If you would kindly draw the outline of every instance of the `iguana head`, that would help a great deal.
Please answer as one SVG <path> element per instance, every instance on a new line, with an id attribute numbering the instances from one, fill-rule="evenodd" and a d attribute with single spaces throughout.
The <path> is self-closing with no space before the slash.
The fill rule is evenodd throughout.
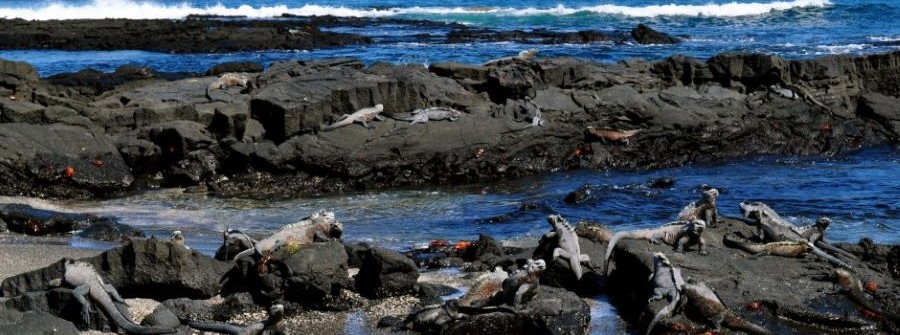
<path id="1" fill-rule="evenodd" d="M 715 203 L 716 200 L 719 195 L 719 191 L 718 190 L 714 188 L 709 188 L 711 189 L 706 190 L 703 192 L 704 198 L 707 202 L 711 203 Z"/>
<path id="2" fill-rule="evenodd" d="M 664 253 L 660 252 L 655 252 L 653 255 L 654 264 L 654 268 L 659 268 L 662 266 L 671 266 L 671 263 Z"/>
<path id="3" fill-rule="evenodd" d="M 698 235 L 702 234 L 706 227 L 706 225 L 705 221 L 699 219 L 695 219 L 690 222 L 690 229 L 695 233 Z"/>
<path id="4" fill-rule="evenodd" d="M 547 219 L 548 223 L 554 228 L 554 230 L 560 229 L 564 229 L 568 225 L 565 219 L 560 216 L 561 215 L 554 214 L 553 215 L 549 215 Z"/>
<path id="5" fill-rule="evenodd" d="M 823 216 L 816 220 L 815 225 L 820 231 L 824 231 L 825 230 L 829 227 L 832 222 L 832 221 L 829 217 Z"/>
<path id="6" fill-rule="evenodd" d="M 318 225 L 322 229 L 327 232 L 328 237 L 335 238 L 341 238 L 343 230 L 343 224 L 336 220 L 334 212 L 329 212 L 323 209 L 322 209 L 312 215 L 308 218 L 312 223 Z"/>

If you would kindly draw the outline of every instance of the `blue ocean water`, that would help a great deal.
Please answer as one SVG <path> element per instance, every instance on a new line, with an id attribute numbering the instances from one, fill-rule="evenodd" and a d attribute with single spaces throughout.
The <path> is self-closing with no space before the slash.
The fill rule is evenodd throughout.
<path id="1" fill-rule="evenodd" d="M 403 26 L 383 26 L 333 30 L 358 33 L 373 37 L 377 44 L 366 46 L 351 46 L 316 50 L 258 51 L 237 53 L 197 54 L 174 54 L 127 50 L 123 51 L 85 52 L 0 50 L 0 58 L 30 61 L 45 75 L 78 70 L 87 67 L 108 71 L 125 64 L 147 66 L 166 71 L 202 71 L 216 63 L 233 60 L 255 60 L 268 64 L 275 60 L 338 57 L 357 57 L 369 62 L 379 61 L 425 64 L 449 60 L 475 64 L 535 47 L 545 56 L 569 56 L 605 61 L 615 61 L 636 57 L 659 59 L 678 53 L 704 58 L 726 51 L 746 51 L 770 53 L 790 58 L 804 58 L 836 54 L 863 54 L 900 50 L 900 2 L 892 0 L 644 0 L 526 0 L 514 2 L 495 0 L 429 0 L 411 1 L 389 0 L 264 0 L 260 1 L 238 0 L 9 0 L 0 2 L 0 17 L 35 20 L 89 18 L 154 18 L 181 19 L 191 14 L 242 15 L 252 18 L 274 18 L 284 14 L 406 18 L 462 23 L 472 27 L 504 30 L 541 28 L 556 31 L 574 31 L 590 29 L 605 31 L 628 31 L 641 22 L 661 31 L 686 37 L 685 43 L 671 46 L 598 43 L 583 45 L 523 45 L 515 43 L 488 43 L 454 44 L 416 42 L 401 37 L 424 33 L 435 35 L 446 34 L 446 30 Z"/>
<path id="2" fill-rule="evenodd" d="M 0 198 L 0 202 L 23 202 L 51 210 L 85 212 L 118 217 L 120 221 L 164 238 L 174 230 L 183 230 L 190 246 L 210 254 L 221 244 L 221 231 L 231 227 L 262 236 L 283 224 L 296 221 L 319 209 L 329 209 L 345 226 L 345 240 L 366 242 L 399 250 L 409 249 L 437 239 L 476 240 L 479 233 L 487 233 L 512 245 L 535 244 L 541 235 L 550 230 L 545 217 L 551 213 L 560 213 L 572 223 L 582 220 L 606 223 L 614 231 L 658 226 L 671 221 L 685 205 L 700 198 L 701 185 L 707 184 L 720 190 L 719 209 L 724 216 L 740 216 L 738 203 L 745 200 L 762 201 L 796 224 L 811 224 L 818 216 L 826 215 L 834 219 L 826 238 L 832 241 L 855 242 L 866 236 L 881 243 L 900 243 L 900 168 L 900 148 L 883 147 L 866 150 L 843 157 L 809 157 L 799 158 L 772 156 L 744 159 L 721 165 L 693 165 L 643 172 L 626 172 L 586 170 L 559 172 L 500 182 L 349 194 L 315 198 L 270 200 L 224 199 L 172 190 L 151 191 L 123 198 L 97 201 L 48 202 L 34 199 Z M 592 186 L 594 198 L 580 205 L 566 203 L 564 199 L 568 193 L 584 185 Z M 661 177 L 672 177 L 677 180 L 672 188 L 650 188 L 647 181 Z M 92 248 L 110 247 L 87 240 L 75 240 L 74 245 Z M 520 211 L 524 204 L 535 204 L 539 209 Z M 508 220 L 497 222 L 489 219 L 507 214 Z"/>

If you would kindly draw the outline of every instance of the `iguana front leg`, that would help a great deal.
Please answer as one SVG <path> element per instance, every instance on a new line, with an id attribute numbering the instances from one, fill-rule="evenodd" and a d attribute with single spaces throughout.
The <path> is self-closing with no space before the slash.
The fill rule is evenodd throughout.
<path id="1" fill-rule="evenodd" d="M 113 301 L 124 304 L 127 306 L 127 302 L 122 298 L 115 288 L 115 287 L 110 284 L 102 284 L 103 289 L 109 294 Z"/>
<path id="2" fill-rule="evenodd" d="M 699 237 L 698 240 L 698 246 L 699 254 L 704 256 L 707 255 L 708 255 L 708 251 L 706 249 L 706 245 L 705 240 L 701 237 Z"/>
<path id="3" fill-rule="evenodd" d="M 82 306 L 82 312 L 81 310 L 82 317 L 86 325 L 90 325 L 90 320 L 91 304 L 86 297 L 90 291 L 90 284 L 84 284 L 79 286 L 72 290 L 72 293 L 75 298 Z"/>
<path id="4" fill-rule="evenodd" d="M 561 248 L 555 248 L 553 252 L 553 258 L 554 260 L 560 257 L 562 257 L 569 260 L 572 255 L 566 250 Z"/>

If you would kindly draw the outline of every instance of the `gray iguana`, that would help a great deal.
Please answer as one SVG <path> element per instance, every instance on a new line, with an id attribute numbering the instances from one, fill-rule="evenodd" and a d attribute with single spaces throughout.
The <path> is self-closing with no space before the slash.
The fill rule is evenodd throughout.
<path id="1" fill-rule="evenodd" d="M 699 201 L 688 204 L 679 214 L 677 218 L 678 221 L 689 221 L 697 219 L 704 220 L 708 227 L 716 227 L 718 220 L 718 212 L 716 204 L 717 197 L 719 196 L 719 191 L 714 188 L 703 191 L 703 198 Z"/>
<path id="2" fill-rule="evenodd" d="M 463 113 L 461 111 L 447 107 L 430 107 L 423 109 L 417 109 L 411 112 L 409 116 L 391 116 L 391 118 L 402 121 L 410 121 L 410 125 L 418 123 L 426 124 L 429 121 L 440 121 L 442 120 L 455 121 L 461 117 Z"/>
<path id="3" fill-rule="evenodd" d="M 340 237 L 343 230 L 343 225 L 335 219 L 334 213 L 321 210 L 298 222 L 283 226 L 269 236 L 256 242 L 253 248 L 243 251 L 235 256 L 235 260 L 239 259 L 246 256 L 255 255 L 262 256 L 266 254 L 279 244 L 288 243 L 294 243 L 301 244 L 314 242 L 317 239 L 322 240 L 326 240 L 333 237 Z"/>
<path id="4" fill-rule="evenodd" d="M 654 244 L 663 243 L 675 247 L 675 252 L 683 252 L 685 248 L 696 244 L 701 255 L 709 254 L 705 248 L 705 242 L 702 236 L 706 223 L 702 220 L 695 220 L 687 222 L 682 222 L 678 221 L 670 223 L 661 227 L 652 229 L 644 229 L 614 233 L 606 249 L 606 272 L 609 273 L 609 263 L 613 252 L 617 243 L 620 239 L 640 239 L 647 240 Z"/>
<path id="5" fill-rule="evenodd" d="M 547 219 L 548 223 L 553 227 L 553 231 L 543 235 L 547 238 L 558 237 L 557 247 L 553 251 L 553 259 L 555 260 L 559 257 L 567 259 L 572 270 L 579 281 L 584 273 L 581 264 L 583 262 L 590 262 L 589 256 L 581 253 L 579 241 L 579 237 L 565 219 L 558 215 L 549 215 Z"/>
<path id="6" fill-rule="evenodd" d="M 536 49 L 530 49 L 521 51 L 515 56 L 504 57 L 488 61 L 482 64 L 482 66 L 497 65 L 501 65 L 505 63 L 517 61 L 524 61 L 529 62 L 534 60 L 536 56 L 539 51 Z"/>
<path id="7" fill-rule="evenodd" d="M 674 267 L 666 256 L 662 253 L 656 252 L 653 257 L 654 269 L 649 278 L 654 288 L 652 296 L 648 299 L 648 303 L 665 298 L 670 302 L 656 313 L 647 328 L 646 334 L 649 335 L 659 321 L 668 316 L 674 311 L 681 300 L 682 289 L 685 283 L 681 273 L 680 269 Z"/>
<path id="8" fill-rule="evenodd" d="M 826 244 L 820 239 L 823 232 L 807 231 L 799 230 L 799 228 L 790 222 L 782 218 L 772 208 L 765 204 L 760 202 L 743 202 L 739 204 L 744 217 L 756 222 L 757 228 L 757 234 L 760 239 L 764 241 L 778 242 L 783 241 L 800 241 L 808 243 L 813 253 L 838 266 L 846 268 L 852 268 L 849 264 L 825 252 L 816 245 L 821 244 Z M 827 223 L 823 226 L 827 228 Z M 814 238 L 814 242 L 809 240 Z"/>
<path id="9" fill-rule="evenodd" d="M 320 127 L 322 131 L 328 131 L 345 126 L 349 125 L 355 122 L 361 123 L 366 128 L 371 128 L 367 123 L 374 120 L 381 120 L 385 119 L 380 114 L 384 109 L 383 104 L 377 104 L 373 107 L 365 108 L 360 109 L 352 114 L 349 115 L 345 114 L 340 118 L 340 120 L 332 124 Z"/>
<path id="10" fill-rule="evenodd" d="M 206 92 L 206 96 L 208 100 L 213 101 L 212 94 L 213 90 L 221 90 L 237 86 L 243 87 L 245 91 L 255 88 L 256 85 L 254 80 L 244 75 L 233 73 L 225 73 L 208 85 Z"/>
<path id="11" fill-rule="evenodd" d="M 97 304 L 114 323 L 119 328 L 130 334 L 168 334 L 175 333 L 176 329 L 139 326 L 127 318 L 118 310 L 113 301 L 124 303 L 124 301 L 112 285 L 106 284 L 90 263 L 66 258 L 64 275 L 62 279 L 65 283 L 74 287 L 72 293 L 77 301 L 82 305 L 82 316 L 89 325 L 91 300 Z"/>

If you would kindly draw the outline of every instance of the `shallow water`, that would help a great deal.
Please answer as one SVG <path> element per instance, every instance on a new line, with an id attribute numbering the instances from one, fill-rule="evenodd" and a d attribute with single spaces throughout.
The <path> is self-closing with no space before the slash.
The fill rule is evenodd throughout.
<path id="1" fill-rule="evenodd" d="M 583 170 L 559 172 L 500 182 L 407 190 L 397 190 L 285 200 L 222 199 L 175 189 L 152 191 L 112 200 L 53 202 L 24 198 L 2 198 L 0 202 L 25 202 L 41 208 L 116 216 L 121 222 L 135 226 L 157 236 L 166 237 L 174 230 L 184 231 L 188 245 L 210 255 L 220 245 L 221 231 L 232 227 L 257 235 L 264 235 L 282 224 L 296 221 L 321 208 L 332 210 L 345 226 L 345 240 L 367 242 L 400 250 L 426 244 L 434 239 L 475 240 L 480 232 L 489 234 L 509 244 L 534 244 L 549 228 L 544 219 L 550 212 L 559 212 L 572 223 L 583 219 L 603 222 L 615 230 L 657 226 L 672 220 L 684 205 L 700 198 L 700 185 L 707 184 L 720 189 L 719 208 L 722 215 L 739 216 L 738 202 L 745 200 L 759 200 L 767 203 L 786 218 L 798 224 L 808 224 L 822 214 L 834 219 L 828 235 L 829 240 L 854 242 L 865 236 L 882 243 L 900 243 L 900 173 L 900 151 L 889 146 L 861 151 L 844 157 L 783 157 L 773 156 L 741 160 L 719 165 L 694 165 L 644 172 L 627 172 Z M 583 185 L 592 185 L 594 198 L 580 206 L 564 203 L 565 195 Z M 661 177 L 674 177 L 677 181 L 673 188 L 659 189 L 647 187 L 647 181 Z M 71 245 L 89 248 L 108 248 L 109 244 L 74 238 Z M 546 209 L 518 211 L 524 203 L 543 205 Z M 510 213 L 508 221 L 488 224 L 488 219 Z"/>

